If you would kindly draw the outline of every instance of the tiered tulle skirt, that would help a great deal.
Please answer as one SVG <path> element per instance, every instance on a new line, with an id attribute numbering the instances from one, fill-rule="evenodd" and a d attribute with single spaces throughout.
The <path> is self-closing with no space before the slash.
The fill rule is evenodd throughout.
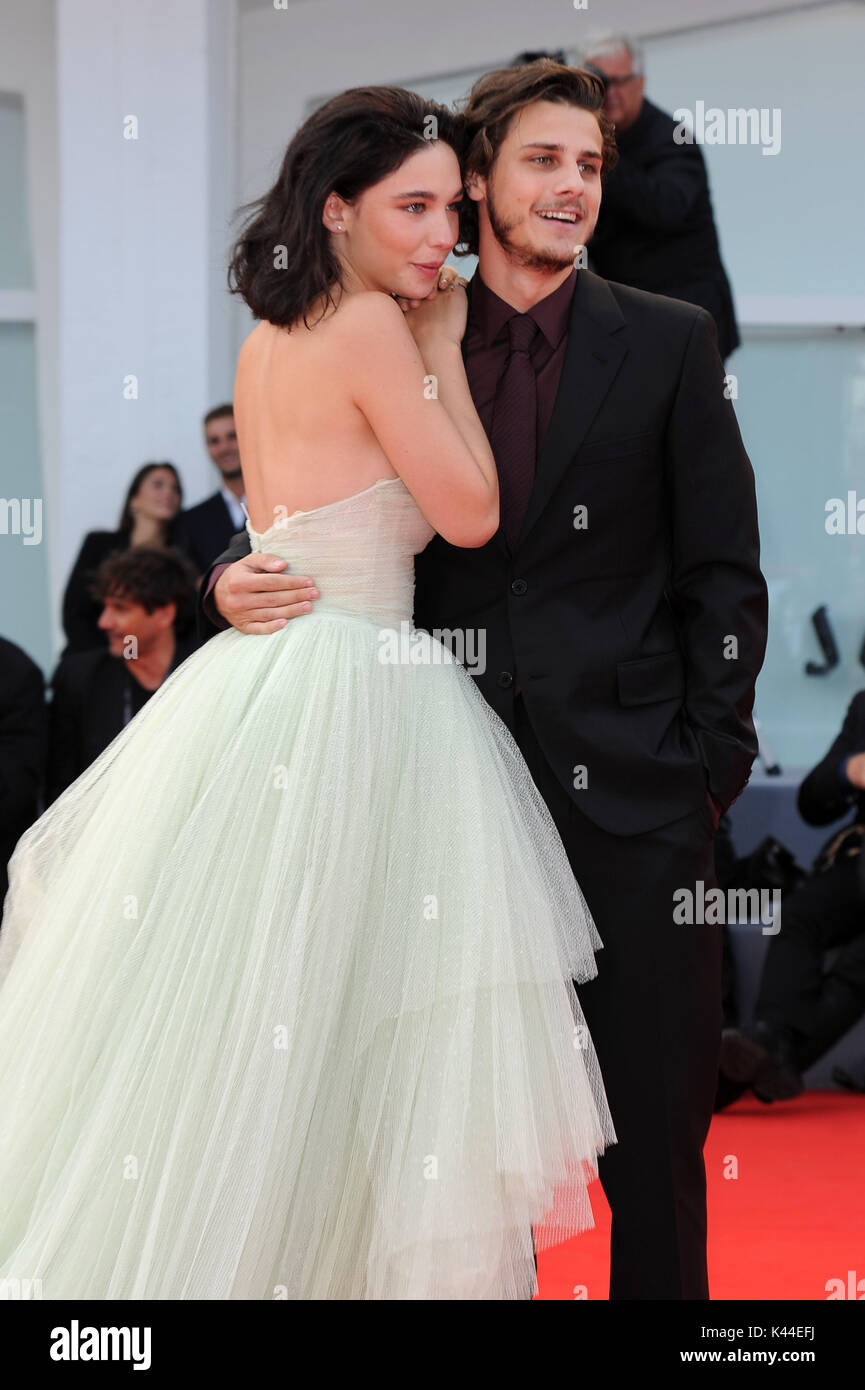
<path id="1" fill-rule="evenodd" d="M 592 977 L 599 939 L 554 826 L 512 739 L 461 666 L 443 661 L 385 664 L 375 624 L 346 614 L 321 612 L 264 637 L 222 632 L 181 665 L 97 760 L 21 838 L 12 857 L 0 946 L 0 1280 L 40 1281 L 43 1298 L 148 1299 L 504 1299 L 529 1297 L 534 1287 L 532 1226 L 539 1251 L 593 1224 L 587 1189 L 600 1152 L 615 1138 L 597 1062 L 571 982 Z"/>

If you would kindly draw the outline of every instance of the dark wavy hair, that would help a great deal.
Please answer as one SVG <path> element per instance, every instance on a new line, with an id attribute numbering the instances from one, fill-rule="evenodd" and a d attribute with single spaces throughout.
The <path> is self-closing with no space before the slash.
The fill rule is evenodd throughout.
<path id="1" fill-rule="evenodd" d="M 602 110 L 606 88 L 599 77 L 584 69 L 568 66 L 548 58 L 541 58 L 518 66 L 488 72 L 475 82 L 468 95 L 459 106 L 459 112 L 465 122 L 462 166 L 465 178 L 471 173 L 485 177 L 489 175 L 514 116 L 523 108 L 538 101 L 554 101 L 570 104 L 591 112 L 598 121 L 602 138 L 602 173 L 608 172 L 618 161 L 613 124 Z M 479 237 L 477 203 L 465 196 L 460 207 L 460 238 L 456 254 L 477 254 Z"/>
<path id="2" fill-rule="evenodd" d="M 196 610 L 198 577 L 194 566 L 187 556 L 176 548 L 168 546 L 139 546 L 109 554 L 100 564 L 89 587 L 90 597 L 101 604 L 108 597 L 122 598 L 141 605 L 149 613 L 171 602 L 177 607 L 173 627 L 176 633 L 183 634 L 191 629 Z"/>
<path id="3" fill-rule="evenodd" d="M 179 492 L 178 512 L 166 528 L 166 537 L 169 538 L 173 533 L 177 518 L 182 510 L 183 498 L 183 486 L 178 470 L 172 462 L 167 461 L 150 461 L 145 463 L 137 470 L 130 483 L 121 509 L 120 520 L 117 528 L 121 533 L 131 534 L 134 520 L 131 504 L 145 478 L 154 470 L 164 468 L 173 473 Z"/>
<path id="4" fill-rule="evenodd" d="M 287 328 L 301 316 L 308 328 L 307 311 L 319 296 L 325 295 L 323 314 L 329 305 L 334 306 L 333 290 L 341 287 L 340 265 L 322 218 L 325 202 L 332 191 L 348 203 L 401 166 L 406 159 L 435 139 L 448 143 L 460 160 L 463 137 L 463 122 L 450 108 L 398 87 L 355 87 L 324 103 L 300 127 L 287 147 L 276 182 L 265 195 L 238 209 L 238 213 L 251 212 L 232 249 L 228 270 L 228 291 L 242 296 L 255 317 Z"/>

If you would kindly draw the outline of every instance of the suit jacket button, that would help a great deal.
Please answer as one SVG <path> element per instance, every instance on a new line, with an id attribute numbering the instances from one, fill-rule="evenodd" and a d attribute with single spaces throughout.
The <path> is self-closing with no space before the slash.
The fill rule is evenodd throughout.
<path id="1" fill-rule="evenodd" d="M 514 678 L 511 672 L 503 671 L 498 674 L 497 683 L 501 688 L 510 688 L 513 684 Z"/>
<path id="2" fill-rule="evenodd" d="M 511 592 L 516 595 L 522 595 L 526 593 L 528 585 L 524 579 L 515 579 L 511 584 Z"/>

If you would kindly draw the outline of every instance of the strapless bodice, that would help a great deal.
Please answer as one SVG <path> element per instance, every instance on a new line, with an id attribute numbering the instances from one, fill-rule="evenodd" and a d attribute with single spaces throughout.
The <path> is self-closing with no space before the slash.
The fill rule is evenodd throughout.
<path id="1" fill-rule="evenodd" d="M 359 492 L 314 509 L 295 512 L 279 520 L 261 534 L 255 531 L 247 516 L 246 527 L 253 552 L 276 554 L 289 561 L 290 572 L 310 576 L 321 594 L 313 603 L 313 614 L 336 610 L 354 614 L 388 626 L 412 619 L 414 588 L 414 557 L 435 534 L 401 478 L 383 478 Z"/>

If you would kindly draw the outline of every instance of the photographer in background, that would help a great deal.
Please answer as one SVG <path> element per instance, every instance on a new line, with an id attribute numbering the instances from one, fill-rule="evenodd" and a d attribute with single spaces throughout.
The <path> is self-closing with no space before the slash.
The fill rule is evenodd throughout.
<path id="1" fill-rule="evenodd" d="M 605 114 L 614 122 L 619 160 L 617 166 L 604 176 L 602 201 L 597 226 L 588 249 L 591 268 L 607 279 L 702 306 L 715 318 L 720 356 L 725 359 L 740 343 L 729 282 L 721 260 L 705 164 L 699 144 L 674 142 L 675 119 L 644 98 L 645 81 L 641 46 L 625 36 L 611 36 L 586 49 L 581 64 L 597 72 L 606 85 Z"/>
<path id="2" fill-rule="evenodd" d="M 110 554 L 99 567 L 91 592 L 103 605 L 98 624 L 107 637 L 108 648 L 63 654 L 52 678 L 52 699 L 49 711 L 49 753 L 46 783 L 47 806 L 92 763 L 141 708 L 152 694 L 198 645 L 194 628 L 197 575 L 188 557 L 175 548 L 142 546 Z"/>
<path id="3" fill-rule="evenodd" d="M 770 938 L 752 1025 L 748 1029 L 726 1028 L 722 1040 L 720 1075 L 739 1087 L 740 1094 L 750 1085 L 759 1099 L 767 1102 L 791 1098 L 805 1089 L 801 1074 L 823 1056 L 865 1012 L 865 705 L 864 690 L 852 698 L 841 731 L 822 761 L 804 779 L 798 793 L 798 810 L 808 825 L 827 825 L 852 812 L 852 819 L 825 843 L 815 861 L 812 874 L 790 895 L 782 899 L 780 933 Z M 831 966 L 824 972 L 824 955 L 832 947 L 841 947 Z"/>

